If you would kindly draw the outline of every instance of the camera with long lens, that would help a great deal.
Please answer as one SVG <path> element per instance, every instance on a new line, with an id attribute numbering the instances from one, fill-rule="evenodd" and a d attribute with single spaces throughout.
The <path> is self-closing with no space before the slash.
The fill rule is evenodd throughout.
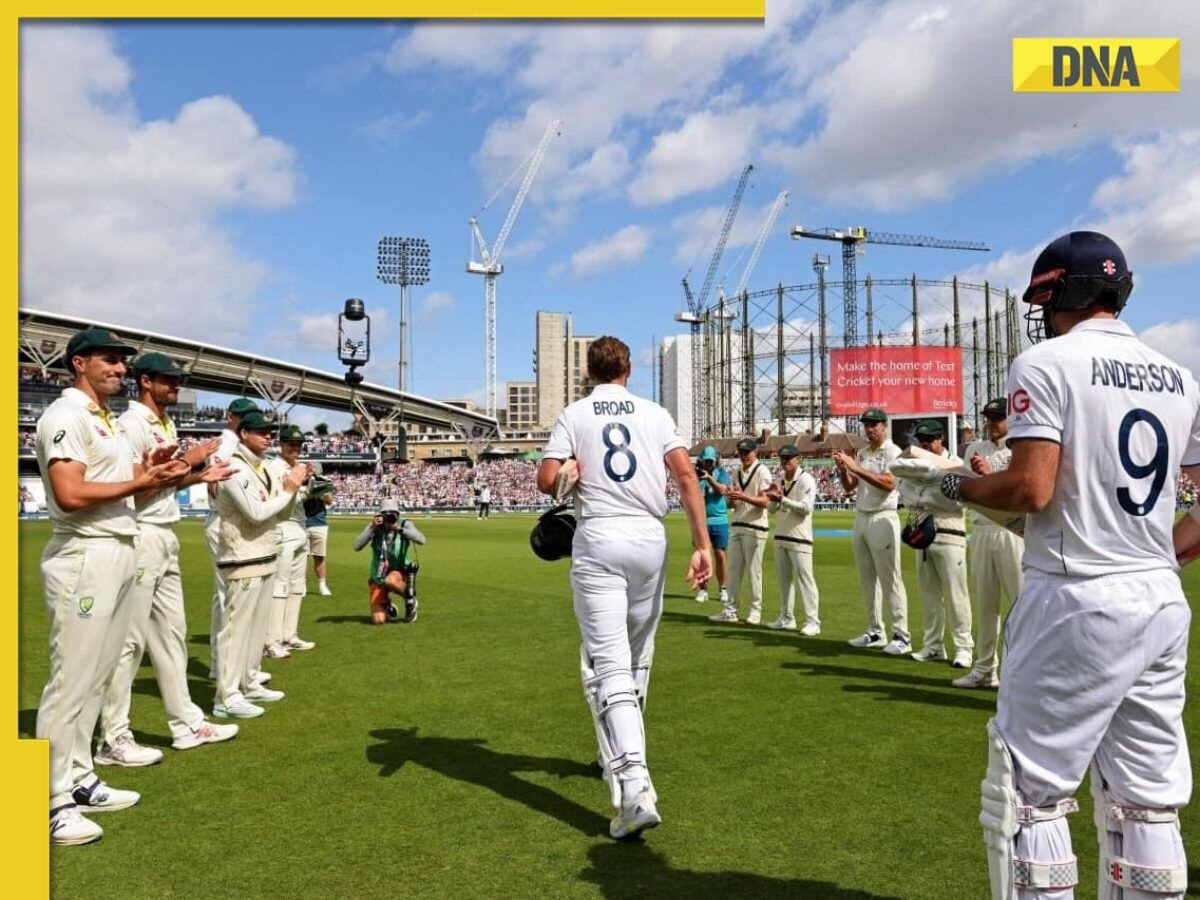
<path id="1" fill-rule="evenodd" d="M 384 524 L 389 527 L 394 527 L 400 518 L 398 513 L 389 511 L 382 514 Z"/>

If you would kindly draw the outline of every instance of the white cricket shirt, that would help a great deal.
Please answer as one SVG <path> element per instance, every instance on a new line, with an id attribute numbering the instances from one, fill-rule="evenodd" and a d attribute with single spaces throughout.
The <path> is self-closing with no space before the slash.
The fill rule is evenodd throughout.
<path id="1" fill-rule="evenodd" d="M 151 409 L 139 401 L 133 400 L 118 421 L 136 458 L 140 460 L 145 453 L 151 453 L 163 447 L 176 446 L 178 441 L 174 423 L 168 416 L 160 420 Z M 158 492 L 141 505 L 136 505 L 137 522 L 158 525 L 169 525 L 179 522 L 181 515 L 175 487 L 168 487 Z"/>
<path id="2" fill-rule="evenodd" d="M 767 506 L 760 507 L 744 501 L 730 501 L 731 518 L 730 525 L 737 528 L 743 533 L 750 530 L 765 538 L 769 530 L 769 515 Z M 750 496 L 757 496 L 765 492 L 772 482 L 772 474 L 766 466 L 756 459 L 753 463 L 735 473 L 733 482 L 736 489 Z"/>
<path id="3" fill-rule="evenodd" d="M 1013 362 L 1008 379 L 1009 443 L 1031 438 L 1050 440 L 1062 445 L 1055 489 L 1047 508 L 1026 518 L 1024 566 L 1041 572 L 1085 577 L 1177 567 L 1172 543 L 1177 481 L 1181 465 L 1200 465 L 1200 392 L 1192 373 L 1140 342 L 1126 323 L 1109 319 L 1091 319 L 1076 325 L 1069 333 L 1030 347 Z"/>
<path id="4" fill-rule="evenodd" d="M 72 387 L 64 390 L 60 398 L 52 403 L 38 421 L 36 432 L 36 454 L 47 500 L 48 511 L 55 533 L 91 537 L 136 536 L 137 527 L 132 497 L 97 504 L 81 510 L 66 512 L 58 505 L 49 476 L 50 461 L 69 460 L 85 464 L 84 480 L 102 483 L 124 482 L 133 479 L 134 454 L 125 438 L 119 421 L 79 389 Z"/>
<path id="5" fill-rule="evenodd" d="M 860 477 L 858 481 L 856 493 L 856 511 L 864 513 L 871 513 L 898 509 L 898 492 L 881 490 Z M 889 474 L 890 464 L 900 457 L 901 449 L 888 438 L 877 450 L 872 450 L 870 443 L 857 450 L 856 459 L 861 467 L 874 474 Z"/>
<path id="6" fill-rule="evenodd" d="M 665 455 L 672 450 L 685 447 L 668 412 L 654 402 L 637 396 L 618 384 L 596 385 L 588 396 L 567 406 L 559 415 L 543 453 L 544 458 L 564 460 L 575 456 L 579 469 L 576 507 L 580 518 L 639 515 L 661 518 L 667 514 Z"/>

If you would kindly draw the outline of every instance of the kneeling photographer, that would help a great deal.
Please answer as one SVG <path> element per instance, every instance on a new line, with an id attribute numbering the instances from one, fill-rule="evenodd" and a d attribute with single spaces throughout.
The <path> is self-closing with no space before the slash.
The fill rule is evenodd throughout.
<path id="1" fill-rule="evenodd" d="M 397 501 L 387 498 L 381 502 L 379 511 L 355 540 L 353 546 L 358 552 L 370 544 L 372 548 L 372 558 L 368 581 L 372 620 L 374 624 L 384 624 L 389 618 L 393 620 L 400 618 L 398 609 L 391 599 L 391 594 L 404 597 L 404 622 L 413 622 L 417 619 L 416 577 L 419 566 L 412 552 L 413 544 L 425 544 L 426 538 L 411 521 L 401 518 Z"/>

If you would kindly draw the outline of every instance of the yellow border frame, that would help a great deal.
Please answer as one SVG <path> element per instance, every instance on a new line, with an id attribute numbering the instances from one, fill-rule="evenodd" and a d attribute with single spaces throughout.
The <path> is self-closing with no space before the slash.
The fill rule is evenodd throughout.
<path id="1" fill-rule="evenodd" d="M 19 862 L 8 872 L 14 897 L 49 896 L 49 847 L 46 829 L 46 785 L 48 777 L 48 745 L 43 741 L 17 739 L 18 698 L 18 566 L 10 564 L 7 579 L 10 589 L 6 627 L 0 627 L 0 658 L 9 660 L 0 677 L 0 691 L 10 699 L 13 731 L 8 739 L 0 738 L 0 770 L 5 774 L 10 793 L 9 813 L 1 819 L 5 857 Z M 404 0 L 400 3 L 354 2 L 339 9 L 336 18 L 372 18 L 382 20 L 434 18 L 682 19 L 763 19 L 766 0 L 577 0 L 569 4 L 561 0 L 501 0 L 480 17 L 478 0 Z M 19 30 L 23 19 L 58 18 L 276 18 L 329 17 L 320 4 L 255 3 L 250 8 L 229 1 L 187 8 L 173 15 L 164 15 L 162 5 L 140 2 L 106 4 L 39 4 L 17 12 L 10 35 L 10 66 L 4 79 L 2 117 L 7 124 L 10 179 L 4 184 L 3 203 L 11 212 L 11 234 L 6 242 L 5 261 L 17 299 L 20 295 L 18 239 L 19 233 Z M 15 353 L 9 375 L 0 391 L 0 419 L 15 422 L 17 406 L 17 370 Z M 5 344 L 17 348 L 16 302 L 2 331 Z M 4 545 L 17 548 L 18 530 L 15 520 L 6 520 Z M 17 458 L 11 443 L 7 448 L 10 489 L 16 485 Z"/>

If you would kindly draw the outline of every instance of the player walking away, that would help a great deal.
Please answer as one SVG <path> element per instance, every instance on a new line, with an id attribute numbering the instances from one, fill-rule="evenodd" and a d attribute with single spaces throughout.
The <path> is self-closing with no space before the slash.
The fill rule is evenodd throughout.
<path id="1" fill-rule="evenodd" d="M 1020 537 L 977 511 L 970 511 L 972 524 L 969 557 L 977 633 L 975 662 L 971 672 L 951 682 L 956 688 L 998 688 L 998 642 L 1002 601 L 1014 602 L 1020 590 L 1022 581 L 1021 562 L 1024 544 Z M 1007 445 L 1008 426 L 1006 397 L 991 399 L 983 408 L 986 438 L 968 445 L 964 455 L 971 468 L 980 475 L 1008 469 L 1012 454 Z"/>
<path id="2" fill-rule="evenodd" d="M 602 767 L 617 814 L 609 824 L 614 839 L 634 835 L 661 822 L 648 767 L 643 717 L 653 656 L 656 627 L 661 615 L 668 546 L 661 518 L 667 514 L 666 468 L 678 483 L 694 546 L 686 578 L 693 588 L 708 581 L 712 558 L 695 468 L 665 409 L 626 390 L 631 371 L 629 347 L 617 338 L 605 335 L 592 343 L 587 353 L 588 375 L 596 385 L 588 396 L 565 407 L 556 421 L 537 473 L 537 488 L 550 495 L 564 461 L 574 458 L 578 464 L 575 505 L 579 518 L 573 541 L 571 575 L 575 612 L 582 636 L 581 674 L 598 741 Z"/>
<path id="3" fill-rule="evenodd" d="M 411 552 L 413 544 L 425 544 L 426 538 L 410 520 L 400 518 L 399 504 L 393 499 L 384 499 L 381 504 L 379 512 L 353 542 L 354 551 L 360 551 L 368 545 L 372 546 L 372 559 L 368 583 L 372 622 L 377 625 L 399 618 L 398 610 L 391 598 L 393 594 L 404 599 L 405 611 L 403 621 L 409 623 L 416 621 L 418 614 L 418 602 L 416 592 L 417 563 Z"/>
<path id="4" fill-rule="evenodd" d="M 265 712 L 252 701 L 272 702 L 284 698 L 284 692 L 270 689 L 254 677 L 261 655 L 265 626 L 255 620 L 260 607 L 271 605 L 277 556 L 276 523 L 290 515 L 296 492 L 312 472 L 304 462 L 293 466 L 283 478 L 273 477 L 263 458 L 277 426 L 258 411 L 245 413 L 237 428 L 239 443 L 230 460 L 234 471 L 232 477 L 217 488 L 217 507 L 220 519 L 216 560 L 226 584 L 225 617 L 218 635 L 216 694 L 213 713 L 218 717 L 254 718 Z"/>
<path id="5" fill-rule="evenodd" d="M 167 717 L 174 750 L 185 750 L 234 738 L 238 726 L 208 723 L 202 711 L 191 699 L 187 683 L 188 636 L 179 561 L 179 543 L 172 527 L 181 519 L 177 488 L 223 480 L 233 471 L 223 462 L 204 468 L 204 463 L 219 447 L 215 437 L 188 450 L 190 471 L 179 484 L 135 496 L 135 515 L 138 528 L 135 583 L 128 597 L 130 619 L 120 657 L 106 689 L 100 723 L 101 745 L 94 761 L 98 764 L 137 767 L 161 762 L 162 750 L 138 745 L 132 733 L 129 718 L 133 680 L 148 648 Z M 117 421 L 136 457 L 178 447 L 178 435 L 167 409 L 177 402 L 179 390 L 186 373 L 164 354 L 146 353 L 137 358 L 130 368 L 137 382 L 139 395 Z"/>
<path id="6" fill-rule="evenodd" d="M 177 484 L 191 467 L 186 461 L 171 460 L 172 450 L 140 456 L 136 460 L 107 404 L 110 397 L 120 391 L 126 370 L 125 358 L 136 351 L 104 328 L 81 330 L 69 340 L 64 357 L 75 383 L 47 408 L 37 424 L 36 447 L 53 533 L 42 554 L 40 568 L 49 622 L 49 676 L 39 703 L 35 737 L 49 741 L 50 840 L 59 845 L 85 844 L 101 837 L 103 830 L 80 813 L 125 809 L 140 801 L 138 792 L 110 788 L 94 774 L 91 746 L 103 695 L 122 649 L 129 621 L 130 595 L 136 579 L 135 540 L 138 532 L 132 496 Z"/>
<path id="7" fill-rule="evenodd" d="M 769 530 L 768 501 L 766 490 L 772 481 L 770 471 L 757 459 L 757 444 L 753 438 L 744 438 L 736 445 L 741 466 L 734 478 L 734 485 L 725 492 L 726 499 L 732 503 L 733 518 L 731 524 L 729 558 L 729 591 L 721 612 L 708 618 L 712 622 L 737 623 L 739 619 L 739 602 L 744 575 L 748 575 L 751 597 L 746 623 L 752 625 L 760 624 L 762 601 L 762 562 Z"/>
<path id="8" fill-rule="evenodd" d="M 210 636 L 210 678 L 215 679 L 217 667 L 217 635 L 224 622 L 225 586 L 223 576 L 216 564 L 219 527 L 219 513 L 216 507 L 216 486 L 210 486 L 208 490 L 209 511 L 205 522 L 205 536 L 208 548 L 213 561 L 213 575 L 214 587 L 213 591 Z M 227 420 L 226 427 L 219 437 L 220 441 L 218 449 L 211 457 L 213 462 L 228 462 L 238 445 L 237 429 L 244 415 L 260 409 L 253 401 L 242 396 L 231 401 L 227 409 Z"/>
<path id="9" fill-rule="evenodd" d="M 907 625 L 907 596 L 901 573 L 897 481 L 888 468 L 900 455 L 900 449 L 887 437 L 887 417 L 882 409 L 871 407 L 860 416 L 868 443 L 853 456 L 836 450 L 832 455 L 842 486 L 847 492 L 857 490 L 855 523 L 852 548 L 867 616 L 867 629 L 865 633 L 848 641 L 851 646 L 863 648 L 881 648 L 890 655 L 902 655 L 911 652 L 910 634 Z M 885 599 L 891 621 L 891 641 L 885 641 L 882 606 Z"/>
<path id="10" fill-rule="evenodd" d="M 477 487 L 478 495 L 478 504 L 477 519 L 486 519 L 490 517 L 491 493 L 490 487 L 486 483 Z"/>
<path id="11" fill-rule="evenodd" d="M 798 586 L 801 595 L 805 620 L 801 632 L 805 637 L 820 634 L 819 595 L 812 568 L 813 539 L 812 516 L 816 498 L 816 482 L 811 473 L 799 466 L 799 450 L 794 444 L 787 444 L 779 450 L 782 483 L 771 483 L 766 490 L 772 512 L 776 512 L 775 551 L 776 572 L 780 591 L 781 609 L 779 618 L 766 626 L 772 629 L 795 630 L 797 626 L 795 615 L 795 591 Z"/>
<path id="12" fill-rule="evenodd" d="M 288 517 L 279 524 L 277 530 L 278 558 L 264 655 L 274 658 L 287 658 L 292 651 L 307 651 L 315 648 L 315 643 L 301 638 L 298 633 L 299 617 L 306 589 L 308 542 L 305 526 L 304 502 L 308 498 L 313 479 L 311 475 L 296 493 L 296 500 Z M 297 425 L 285 425 L 279 431 L 280 457 L 270 461 L 277 477 L 282 479 L 288 470 L 299 464 L 304 442 L 304 432 Z"/>
<path id="13" fill-rule="evenodd" d="M 1013 453 L 1009 469 L 978 478 L 944 475 L 940 486 L 947 495 L 993 508 L 1027 511 L 1023 585 L 1006 623 L 1006 657 L 996 717 L 988 723 L 989 762 L 982 790 L 982 820 L 994 898 L 1072 897 L 1078 874 L 1065 815 L 1078 809 L 1072 795 L 1090 766 L 1100 847 L 1099 898 L 1183 898 L 1188 874 L 1177 811 L 1190 800 L 1191 771 L 1182 717 L 1190 611 L 1178 577 L 1172 532 L 1179 470 L 1200 475 L 1200 392 L 1191 373 L 1141 343 L 1128 326 L 1117 320 L 1133 285 L 1121 248 L 1101 233 L 1072 232 L 1051 242 L 1036 259 L 1025 298 L 1031 338 L 1038 342 L 1015 359 L 1008 377 L 1009 444 Z"/>
<path id="14" fill-rule="evenodd" d="M 727 566 L 727 552 L 730 536 L 726 493 L 731 483 L 728 473 L 720 466 L 718 450 L 713 446 L 708 445 L 703 448 L 696 471 L 705 505 L 707 529 L 713 551 L 715 574 L 719 587 L 719 601 L 726 607 L 729 603 L 727 588 L 728 573 Z M 694 599 L 700 603 L 707 602 L 709 597 L 706 583 L 701 586 Z"/>
<path id="15" fill-rule="evenodd" d="M 327 547 L 329 530 L 327 515 L 328 507 L 327 503 L 328 495 L 314 495 L 306 499 L 304 503 L 306 533 L 308 538 L 308 551 L 313 561 L 314 572 L 318 580 L 318 593 L 322 596 L 332 596 L 332 592 L 327 583 Z M 313 472 L 318 475 L 323 475 L 323 469 L 320 463 L 311 463 Z"/>
<path id="16" fill-rule="evenodd" d="M 947 657 L 944 641 L 945 625 L 948 617 L 954 653 L 951 664 L 954 668 L 971 669 L 973 646 L 970 601 L 967 588 L 965 520 L 961 506 L 942 495 L 937 484 L 919 484 L 913 481 L 902 481 L 900 491 L 912 517 L 930 516 L 932 520 L 925 524 L 933 529 L 932 544 L 916 550 L 918 583 L 921 596 L 924 625 L 922 649 L 911 654 L 917 662 L 945 661 Z M 915 427 L 915 437 L 920 447 L 956 465 L 962 465 L 962 459 L 947 453 L 943 425 L 935 420 L 924 420 Z"/>

